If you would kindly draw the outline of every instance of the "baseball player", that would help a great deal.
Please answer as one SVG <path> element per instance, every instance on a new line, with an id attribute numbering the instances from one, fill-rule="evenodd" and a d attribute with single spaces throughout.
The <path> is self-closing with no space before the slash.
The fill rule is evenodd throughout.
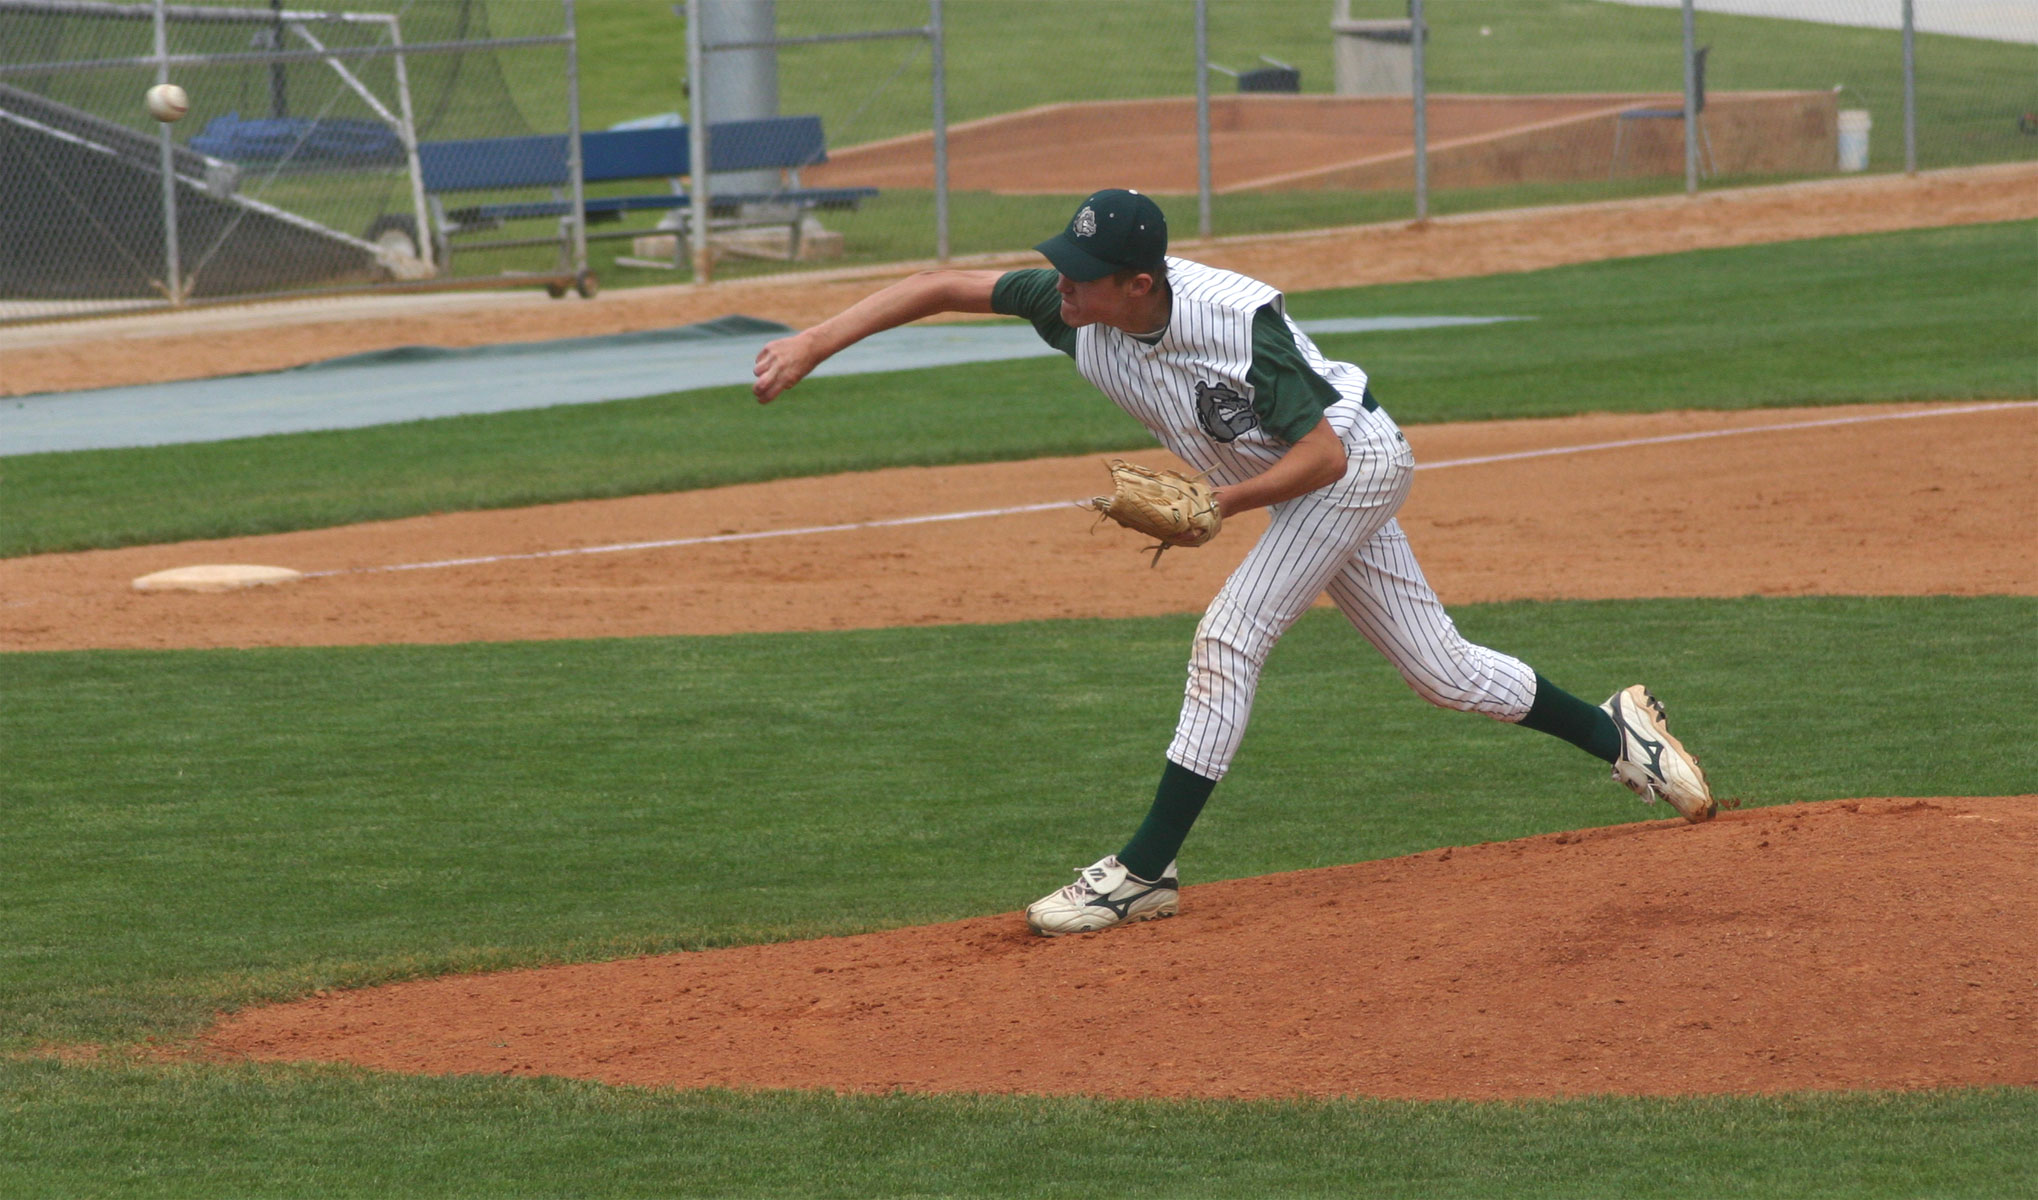
<path id="1" fill-rule="evenodd" d="M 1553 734 L 1612 765 L 1613 777 L 1647 800 L 1665 799 L 1691 823 L 1710 819 L 1717 811 L 1698 761 L 1668 731 L 1663 708 L 1642 685 L 1629 686 L 1596 707 L 1562 690 L 1513 657 L 1465 640 L 1424 578 L 1395 515 L 1409 492 L 1414 464 L 1407 441 L 1371 392 L 1361 367 L 1328 359 L 1286 313 L 1281 291 L 1247 276 L 1168 256 L 1165 218 L 1150 197 L 1110 188 L 1084 199 L 1062 232 L 1037 246 L 1053 269 L 924 272 L 884 288 L 824 322 L 763 347 L 756 360 L 754 394 L 768 404 L 833 354 L 867 336 L 938 312 L 997 313 L 1028 319 L 1046 342 L 1071 357 L 1080 373 L 1213 483 L 1220 517 L 1268 506 L 1272 521 L 1209 606 L 1193 638 L 1185 700 L 1151 808 L 1132 839 L 1026 910 L 1032 931 L 1049 937 L 1171 915 L 1179 909 L 1177 851 L 1240 746 L 1263 664 L 1277 639 L 1324 593 L 1424 700 Z"/>

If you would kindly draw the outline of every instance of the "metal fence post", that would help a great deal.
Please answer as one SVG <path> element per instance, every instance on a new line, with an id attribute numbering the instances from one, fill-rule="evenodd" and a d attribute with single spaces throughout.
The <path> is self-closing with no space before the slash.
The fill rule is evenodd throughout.
<path id="1" fill-rule="evenodd" d="M 930 8 L 931 74 L 937 261 L 946 263 L 951 256 L 945 78 L 945 30 L 943 0 L 929 0 Z"/>
<path id="2" fill-rule="evenodd" d="M 1913 0 L 1903 0 L 1902 7 L 1903 87 L 1905 170 L 1907 174 L 1915 174 L 1917 170 L 1916 139 L 1915 42 L 1914 5 Z"/>
<path id="3" fill-rule="evenodd" d="M 585 288 L 585 276 L 588 270 L 587 226 L 577 47 L 576 0 L 563 0 L 563 10 L 569 42 L 566 47 L 566 80 L 568 115 L 568 164 L 573 227 L 571 250 L 573 256 L 572 269 Z"/>
<path id="4" fill-rule="evenodd" d="M 1195 10 L 1196 96 L 1198 170 L 1198 236 L 1206 238 L 1211 236 L 1213 227 L 1208 35 L 1208 0 L 1196 0 Z"/>
<path id="5" fill-rule="evenodd" d="M 1682 44 L 1683 60 L 1685 168 L 1687 195 L 1695 195 L 1698 189 L 1699 147 L 1699 135 L 1697 120 L 1694 0 L 1682 0 Z"/>
<path id="6" fill-rule="evenodd" d="M 158 122 L 158 131 L 166 278 L 164 290 L 172 306 L 180 305 L 183 297 L 178 226 L 173 144 L 169 122 Z M 155 0 L 153 15 L 154 50 L 157 61 L 156 79 L 158 84 L 169 83 L 166 0 Z"/>
<path id="7" fill-rule="evenodd" d="M 1412 72 L 1412 86 L 1415 188 L 1415 215 L 1418 222 L 1428 220 L 1429 188 L 1427 150 L 1426 75 L 1426 29 L 1423 13 L 1423 0 L 1410 0 Z"/>
<path id="8" fill-rule="evenodd" d="M 430 213 L 423 185 L 423 174 L 419 155 L 415 111 L 399 23 L 392 18 L 387 28 L 392 47 L 398 48 L 392 57 L 393 73 L 398 95 L 400 120 L 398 132 L 404 148 L 415 234 L 413 244 L 420 261 L 436 273 L 439 265 L 430 220 Z"/>
<path id="9" fill-rule="evenodd" d="M 708 183 L 709 148 L 705 107 L 704 60 L 701 0 L 686 0 L 687 41 L 689 160 L 690 226 L 695 283 L 708 283 L 712 276 L 712 260 L 709 242 L 710 191 Z"/>

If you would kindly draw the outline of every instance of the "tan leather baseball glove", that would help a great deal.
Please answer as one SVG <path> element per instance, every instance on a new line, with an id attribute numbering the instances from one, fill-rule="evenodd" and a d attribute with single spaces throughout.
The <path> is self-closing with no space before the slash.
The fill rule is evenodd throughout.
<path id="1" fill-rule="evenodd" d="M 1213 489 L 1200 477 L 1189 477 L 1172 470 L 1157 470 L 1115 459 L 1108 461 L 1113 490 L 1112 495 L 1091 498 L 1086 505 L 1121 525 L 1157 539 L 1152 566 L 1168 547 L 1205 545 L 1220 532 L 1222 521 Z"/>

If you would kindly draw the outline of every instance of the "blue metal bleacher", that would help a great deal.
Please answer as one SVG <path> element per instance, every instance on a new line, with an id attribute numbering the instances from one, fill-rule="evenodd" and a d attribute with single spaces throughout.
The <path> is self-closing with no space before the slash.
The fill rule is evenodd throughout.
<path id="1" fill-rule="evenodd" d="M 567 192 L 571 180 L 565 134 L 421 142 L 418 158 L 442 264 L 451 257 L 453 238 L 499 228 L 508 221 L 556 217 L 563 265 L 570 241 L 573 207 Z M 712 173 L 779 170 L 780 188 L 727 194 L 711 191 L 712 215 L 729 214 L 730 224 L 789 224 L 795 248 L 804 214 L 810 210 L 853 208 L 878 191 L 870 187 L 806 188 L 799 183 L 800 169 L 827 161 L 820 117 L 808 115 L 711 123 L 709 130 L 709 163 Z M 667 191 L 620 196 L 588 196 L 584 202 L 589 224 L 619 221 L 625 213 L 690 209 L 693 195 L 679 181 L 692 175 L 689 130 L 683 126 L 590 132 L 582 134 L 582 177 L 586 184 L 658 179 L 670 181 Z M 546 199 L 507 199 L 452 206 L 446 198 L 463 192 L 500 192 L 536 188 L 552 190 Z M 526 237 L 465 244 L 472 248 L 548 244 L 556 239 Z M 632 237 L 646 230 L 590 232 L 589 238 Z M 749 207 L 766 209 L 763 216 L 747 219 L 740 214 Z"/>

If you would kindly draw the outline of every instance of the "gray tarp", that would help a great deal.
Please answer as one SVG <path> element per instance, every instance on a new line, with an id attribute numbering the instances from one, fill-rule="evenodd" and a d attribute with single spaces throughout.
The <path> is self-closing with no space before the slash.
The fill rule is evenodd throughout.
<path id="1" fill-rule="evenodd" d="M 787 328 L 743 316 L 698 325 L 621 335 L 462 349 L 413 347 L 363 354 L 280 372 L 0 400 L 0 455 L 167 444 L 375 425 L 419 419 L 625 399 L 706 387 L 750 383 L 755 353 Z M 1026 323 L 908 326 L 871 337 L 823 364 L 816 376 L 854 374 L 1056 355 Z M 1312 334 L 1425 328 L 1515 320 L 1509 317 L 1378 317 L 1301 322 Z"/>

